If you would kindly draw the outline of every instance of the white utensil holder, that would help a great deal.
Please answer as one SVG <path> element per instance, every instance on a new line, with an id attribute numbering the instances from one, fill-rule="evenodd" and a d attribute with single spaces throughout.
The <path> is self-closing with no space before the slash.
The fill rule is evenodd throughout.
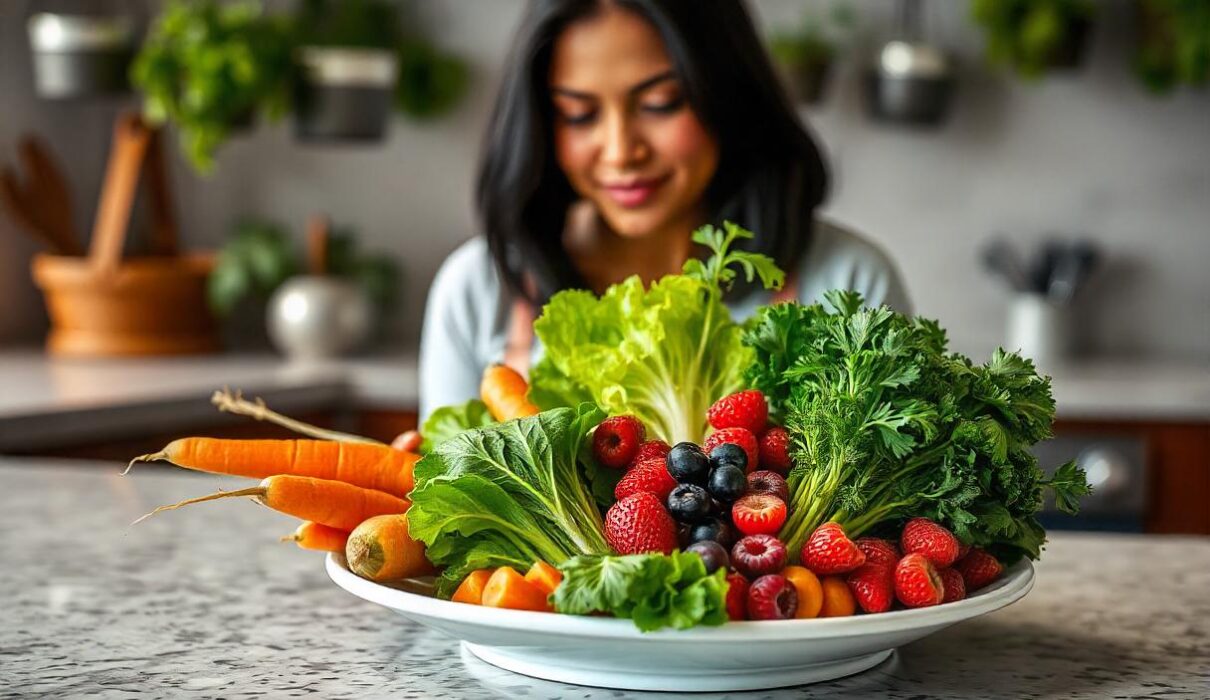
<path id="1" fill-rule="evenodd" d="M 1041 368 L 1063 362 L 1069 355 L 1071 350 L 1070 318 L 1068 307 L 1056 304 L 1041 294 L 1020 294 L 1013 298 L 1009 308 L 1007 328 L 1007 349 L 1019 351 L 1022 355 L 1031 359 Z"/>

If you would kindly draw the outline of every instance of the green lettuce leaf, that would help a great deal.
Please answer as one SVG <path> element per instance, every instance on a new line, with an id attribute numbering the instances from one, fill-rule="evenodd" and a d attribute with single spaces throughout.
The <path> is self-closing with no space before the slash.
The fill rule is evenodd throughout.
<path id="1" fill-rule="evenodd" d="M 421 432 L 423 440 L 420 450 L 421 454 L 428 454 L 435 445 L 470 429 L 487 426 L 496 422 L 483 402 L 477 399 L 472 399 L 463 404 L 442 407 L 435 410 L 424 423 Z"/>
<path id="2" fill-rule="evenodd" d="M 700 556 L 695 553 L 674 551 L 670 556 L 656 553 L 620 556 L 577 556 L 559 566 L 564 578 L 552 597 L 557 612 L 584 615 L 601 612 L 632 620 L 644 632 L 668 627 L 684 629 L 698 625 L 719 625 L 728 620 L 725 601 L 727 588 L 724 569 L 708 574 Z"/>

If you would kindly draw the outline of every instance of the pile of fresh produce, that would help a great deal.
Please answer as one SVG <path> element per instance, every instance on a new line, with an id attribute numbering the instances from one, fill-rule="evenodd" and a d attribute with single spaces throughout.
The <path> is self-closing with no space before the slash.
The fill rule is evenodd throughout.
<path id="1" fill-rule="evenodd" d="M 693 236 L 712 255 L 646 287 L 633 277 L 600 295 L 570 290 L 554 296 L 534 326 L 545 352 L 529 383 L 507 367 L 493 366 L 484 375 L 480 399 L 436 410 L 423 427 L 422 458 L 381 446 L 314 441 L 259 447 L 258 459 L 178 444 L 154 456 L 188 467 L 267 478 L 263 486 L 184 502 L 243 495 L 307 520 L 293 539 L 306 546 L 345 552 L 353 572 L 381 582 L 434 574 L 434 593 L 461 603 L 571 614 L 605 614 L 632 620 L 642 630 L 752 620 L 827 617 L 945 604 L 989 584 L 1017 559 L 1039 557 L 1046 535 L 1035 516 L 1048 489 L 1061 509 L 1074 512 L 1089 486 L 1073 461 L 1046 475 L 1028 449 L 1049 435 L 1055 410 L 1048 380 L 1017 354 L 998 352 L 983 366 L 948 351 L 944 331 L 934 322 L 864 305 L 859 294 L 832 291 L 824 304 L 785 303 L 764 307 L 744 326 L 733 321 L 722 299 L 739 274 L 773 289 L 783 276 L 768 258 L 734 249 L 750 233 L 728 223 L 722 231 L 707 226 Z M 381 458 L 373 469 L 351 463 L 358 450 L 373 450 Z M 288 478 L 312 485 L 305 496 L 283 485 Z"/>

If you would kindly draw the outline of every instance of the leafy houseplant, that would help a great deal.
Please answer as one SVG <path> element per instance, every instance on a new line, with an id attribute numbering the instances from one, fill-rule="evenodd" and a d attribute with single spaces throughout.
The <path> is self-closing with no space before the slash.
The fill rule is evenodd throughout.
<path id="1" fill-rule="evenodd" d="M 171 0 L 159 17 L 132 65 L 131 80 L 144 95 L 144 114 L 152 123 L 174 122 L 178 128 L 182 148 L 195 169 L 205 174 L 213 168 L 214 153 L 234 129 L 250 120 L 259 110 L 271 117 L 281 116 L 288 104 L 288 78 L 290 63 L 290 39 L 285 22 L 263 15 L 258 2 L 219 3 L 214 0 Z"/>
<path id="2" fill-rule="evenodd" d="M 794 98 L 806 104 L 813 104 L 819 101 L 827 84 L 836 51 L 836 42 L 831 38 L 825 22 L 807 15 L 797 31 L 775 34 L 770 41 L 770 52 L 782 72 Z M 831 12 L 831 23 L 837 27 L 848 27 L 852 22 L 851 12 L 847 6 L 837 4 Z"/>
<path id="3" fill-rule="evenodd" d="M 971 9 L 973 20 L 984 29 L 987 40 L 986 54 L 991 63 L 1009 66 L 1025 79 L 1039 79 L 1048 69 L 1076 67 L 1081 60 L 1094 12 L 1094 4 L 1088 0 L 972 0 Z"/>
<path id="4" fill-rule="evenodd" d="M 1135 60 L 1135 70 L 1147 88 L 1158 94 L 1169 93 L 1179 85 L 1205 86 L 1210 79 L 1210 4 L 1202 0 L 1139 0 L 1140 20 L 1139 44 Z"/>

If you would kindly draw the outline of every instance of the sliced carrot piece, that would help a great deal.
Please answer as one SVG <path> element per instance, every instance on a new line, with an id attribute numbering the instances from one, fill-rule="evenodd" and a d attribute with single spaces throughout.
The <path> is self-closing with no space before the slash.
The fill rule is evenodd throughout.
<path id="1" fill-rule="evenodd" d="M 813 618 L 819 616 L 824 602 L 824 592 L 819 578 L 807 568 L 800 566 L 788 566 L 783 570 L 782 575 L 793 584 L 797 592 L 798 604 L 796 615 L 796 619 Z"/>
<path id="2" fill-rule="evenodd" d="M 495 570 L 489 569 L 479 569 L 472 572 L 465 577 L 452 597 L 452 601 L 477 605 L 481 605 L 484 589 Z"/>
<path id="3" fill-rule="evenodd" d="M 482 594 L 482 606 L 545 612 L 551 610 L 545 593 L 512 568 L 507 566 L 497 568 L 488 581 Z"/>
<path id="4" fill-rule="evenodd" d="M 548 596 L 554 593 L 554 591 L 560 584 L 562 580 L 562 574 L 554 567 L 543 561 L 539 560 L 534 563 L 524 577 L 526 581 L 528 581 L 544 592 Z"/>
<path id="5" fill-rule="evenodd" d="M 839 576 L 825 576 L 821 581 L 823 599 L 822 606 L 819 613 L 819 617 L 840 617 L 853 615 L 856 610 L 856 601 L 844 578 Z"/>

